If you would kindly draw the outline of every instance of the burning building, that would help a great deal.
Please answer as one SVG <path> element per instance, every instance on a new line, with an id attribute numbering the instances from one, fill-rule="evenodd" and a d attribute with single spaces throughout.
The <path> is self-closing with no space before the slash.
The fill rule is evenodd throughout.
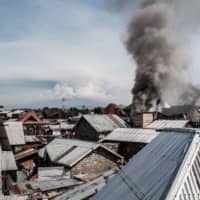
<path id="1" fill-rule="evenodd" d="M 200 95 L 200 90 L 196 88 L 192 85 L 181 80 L 180 77 L 182 73 L 186 71 L 189 64 L 187 59 L 180 47 L 179 42 L 179 36 L 176 31 L 176 1 L 162 0 L 153 0 L 151 1 L 147 0 L 142 4 L 141 8 L 131 22 L 128 29 L 128 38 L 126 41 L 126 47 L 128 52 L 134 59 L 137 65 L 134 86 L 132 90 L 133 97 L 131 113 L 132 118 L 137 113 L 148 112 L 155 104 L 158 99 L 162 99 L 169 98 L 170 95 L 177 103 L 182 103 L 195 104 Z M 170 94 L 175 89 L 175 95 Z"/>

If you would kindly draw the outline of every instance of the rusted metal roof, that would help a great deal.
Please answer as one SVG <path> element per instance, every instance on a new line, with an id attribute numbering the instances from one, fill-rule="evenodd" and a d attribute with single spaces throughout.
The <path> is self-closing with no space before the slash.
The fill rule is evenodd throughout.
<path id="1" fill-rule="evenodd" d="M 150 142 L 159 135 L 159 132 L 154 129 L 149 129 L 131 128 L 117 128 L 102 140 L 102 142 L 124 142 L 141 143 L 148 143 Z"/>

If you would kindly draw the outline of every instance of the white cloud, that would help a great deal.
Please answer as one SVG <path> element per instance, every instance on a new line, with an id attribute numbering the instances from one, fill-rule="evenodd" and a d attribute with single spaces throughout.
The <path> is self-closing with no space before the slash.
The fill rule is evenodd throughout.
<path id="1" fill-rule="evenodd" d="M 82 99 L 96 100 L 98 99 L 100 101 L 112 101 L 116 99 L 111 93 L 113 92 L 111 91 L 109 91 L 109 87 L 106 87 L 106 84 L 96 80 L 87 80 L 89 81 L 85 83 L 87 84 L 76 86 L 71 86 L 67 83 L 59 83 L 54 86 L 51 90 L 47 90 L 42 94 L 47 98 L 54 99 L 60 99 L 64 98 L 67 99 L 71 99 L 75 98 Z"/>

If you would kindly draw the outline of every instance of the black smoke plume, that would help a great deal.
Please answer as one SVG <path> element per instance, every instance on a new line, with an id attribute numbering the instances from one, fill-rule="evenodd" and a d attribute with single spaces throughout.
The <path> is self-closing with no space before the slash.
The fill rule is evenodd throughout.
<path id="1" fill-rule="evenodd" d="M 178 36 L 175 33 L 173 25 L 173 20 L 175 19 L 174 12 L 174 1 L 168 0 L 148 0 L 143 3 L 143 5 L 130 24 L 128 30 L 128 38 L 126 42 L 126 47 L 128 51 L 132 56 L 136 62 L 137 66 L 134 86 L 132 90 L 133 97 L 132 108 L 132 114 L 149 111 L 155 103 L 157 99 L 163 100 L 164 93 L 166 90 L 170 90 L 169 86 L 174 88 L 179 80 L 180 74 L 187 69 L 188 63 L 179 47 L 177 40 Z M 178 98 L 180 102 L 186 96 L 190 95 L 187 103 L 192 103 L 194 104 L 199 97 L 200 91 L 193 86 L 189 86 L 185 85 L 184 88 L 177 88 L 180 94 Z M 182 86 L 181 82 L 177 85 Z"/>

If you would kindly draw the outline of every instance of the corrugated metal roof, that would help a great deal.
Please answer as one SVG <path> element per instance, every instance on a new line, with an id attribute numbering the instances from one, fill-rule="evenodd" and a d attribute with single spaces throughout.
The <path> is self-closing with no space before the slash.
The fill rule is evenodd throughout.
<path id="1" fill-rule="evenodd" d="M 51 160 L 53 162 L 71 167 L 75 165 L 75 164 L 94 150 L 100 147 L 104 149 L 108 152 L 119 158 L 121 161 L 122 157 L 118 154 L 114 152 L 113 152 L 102 145 L 96 143 L 83 141 L 82 140 L 66 139 L 56 138 L 51 142 L 47 145 L 41 149 L 40 148 L 39 155 L 40 157 L 44 158 L 46 153 L 47 153 Z"/>
<path id="2" fill-rule="evenodd" d="M 78 140 L 70 139 L 64 139 L 56 138 L 51 142 L 39 151 L 39 155 L 40 157 L 44 157 L 45 156 L 45 152 L 46 150 L 52 162 L 54 162 L 70 166 L 78 159 L 87 152 L 91 149 L 95 147 L 97 144 L 95 143 Z"/>
<path id="3" fill-rule="evenodd" d="M 8 171 L 17 170 L 17 168 L 14 156 L 12 151 L 2 151 L 2 171 Z"/>
<path id="4" fill-rule="evenodd" d="M 147 145 L 137 154 L 133 158 L 126 166 L 122 168 L 116 176 L 109 182 L 107 186 L 102 189 L 92 200 L 103 200 L 101 199 L 112 200 L 118 199 L 129 200 L 147 199 L 156 200 L 162 200 L 166 199 L 166 197 L 180 169 L 182 169 L 182 164 L 195 136 L 195 132 L 183 130 L 167 130 L 154 139 L 151 143 Z M 171 200 L 172 198 L 168 198 Z"/>
<path id="5" fill-rule="evenodd" d="M 81 184 L 83 182 L 78 181 L 74 179 L 64 178 L 56 178 L 52 180 L 39 180 L 27 183 L 30 184 L 33 189 L 36 190 L 38 189 L 42 191 L 47 191 L 63 188 L 70 187 Z"/>
<path id="6" fill-rule="evenodd" d="M 166 200 L 170 200 L 172 199 L 176 200 L 180 200 L 184 199 L 189 200 L 191 199 L 198 200 L 200 196 L 200 139 L 199 135 L 196 135 L 193 140 L 182 164 L 174 182 L 167 196 Z"/>
<path id="7" fill-rule="evenodd" d="M 15 196 L 0 196 L 0 200 L 28 200 L 28 197 L 26 196 L 17 196 L 13 195 Z"/>
<path id="8" fill-rule="evenodd" d="M 125 142 L 142 143 L 148 143 L 152 141 L 153 139 L 159 135 L 159 132 L 154 129 L 149 129 L 131 128 L 118 128 L 116 129 L 103 139 L 103 143 L 104 141 L 107 142 Z"/>
<path id="9" fill-rule="evenodd" d="M 187 125 L 189 121 L 187 120 L 156 120 L 146 127 L 147 128 L 157 129 L 168 128 L 183 128 Z"/>
<path id="10" fill-rule="evenodd" d="M 23 126 L 21 122 L 6 122 L 5 121 L 4 126 L 0 126 L 0 132 L 3 136 L 4 135 L 6 134 L 8 138 L 10 145 L 20 145 L 25 144 L 24 133 Z"/>
<path id="11" fill-rule="evenodd" d="M 63 193 L 63 194 L 59 196 L 54 198 L 54 200 L 82 200 L 87 198 L 93 195 L 98 191 L 105 185 L 107 180 L 103 177 L 105 176 L 100 176 L 92 181 L 76 187 L 73 189 Z M 109 171 L 107 175 L 106 174 L 104 175 L 108 178 L 113 176 L 114 171 Z"/>
<path id="12" fill-rule="evenodd" d="M 41 179 L 54 178 L 63 176 L 64 172 L 64 167 L 39 167 L 38 170 L 38 177 L 41 181 Z"/>
<path id="13" fill-rule="evenodd" d="M 105 132 L 114 130 L 116 128 L 123 128 L 127 127 L 125 122 L 119 117 L 116 115 L 103 115 L 92 114 L 88 115 L 85 115 L 83 116 L 85 120 L 87 120 L 94 129 L 98 132 Z"/>

